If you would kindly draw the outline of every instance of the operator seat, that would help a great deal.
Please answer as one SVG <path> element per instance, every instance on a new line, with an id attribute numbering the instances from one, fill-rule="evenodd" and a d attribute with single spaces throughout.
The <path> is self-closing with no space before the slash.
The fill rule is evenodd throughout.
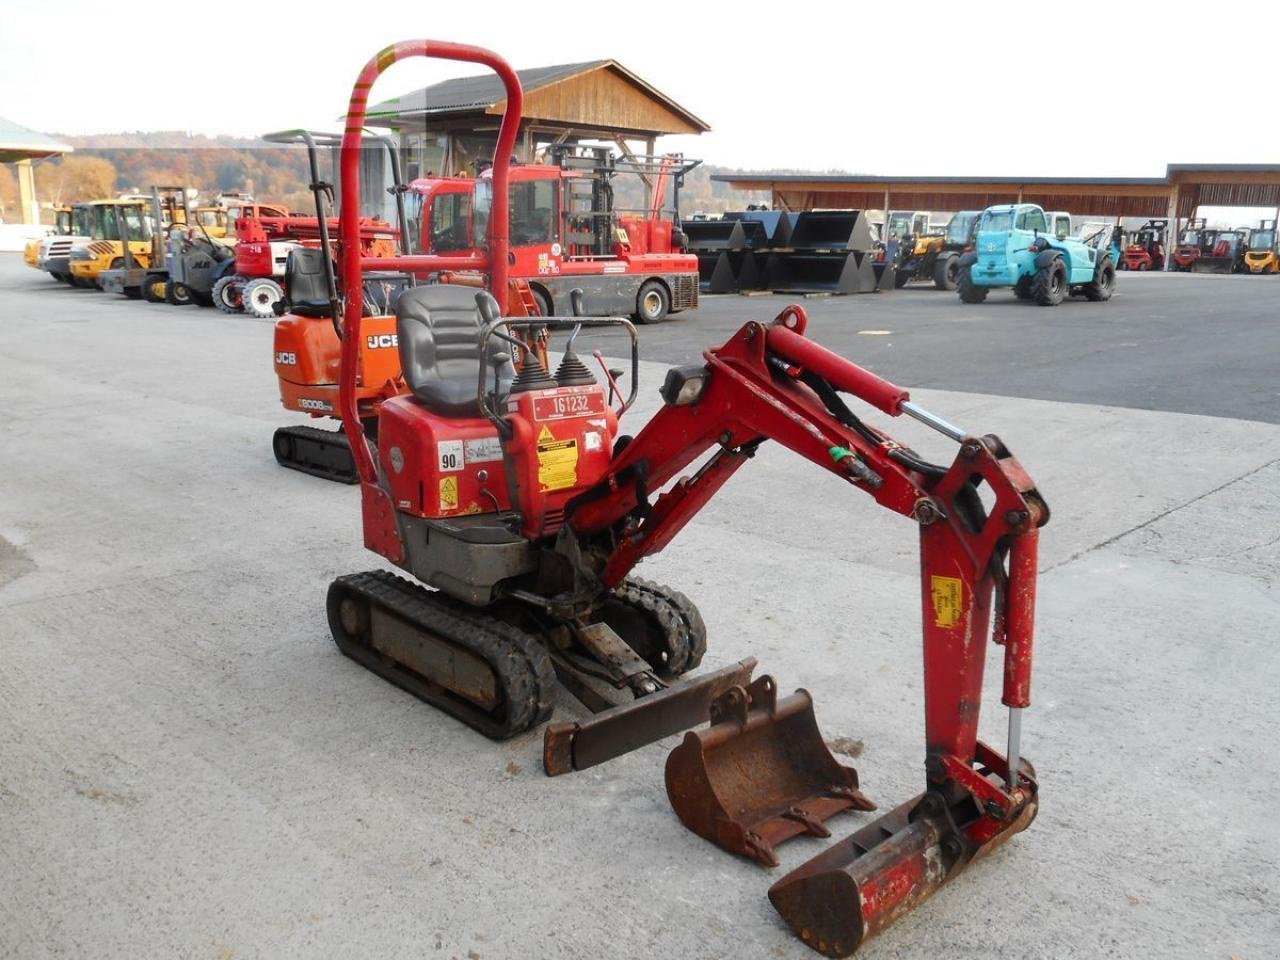
<path id="1" fill-rule="evenodd" d="M 330 318 L 332 314 L 324 265 L 324 252 L 318 248 L 302 247 L 290 251 L 287 257 L 284 284 L 286 302 L 281 307 L 282 311 L 312 318 Z M 363 316 L 383 315 L 393 309 L 402 290 L 409 286 L 411 278 L 405 273 L 381 271 L 363 273 Z"/>
<path id="2" fill-rule="evenodd" d="M 314 317 L 328 317 L 332 314 L 324 265 L 324 252 L 318 248 L 302 247 L 291 250 L 287 255 L 284 285 L 290 311 L 301 316 Z"/>
<path id="3" fill-rule="evenodd" d="M 434 413 L 449 417 L 480 416 L 477 396 L 480 362 L 479 341 L 485 323 L 476 301 L 478 290 L 474 287 L 446 284 L 429 284 L 402 291 L 396 304 L 398 343 L 403 375 L 415 398 Z M 509 389 L 512 377 L 512 366 L 504 361 L 500 365 L 494 355 L 501 352 L 502 343 L 495 337 L 489 340 L 489 370 L 498 369 L 500 390 Z"/>

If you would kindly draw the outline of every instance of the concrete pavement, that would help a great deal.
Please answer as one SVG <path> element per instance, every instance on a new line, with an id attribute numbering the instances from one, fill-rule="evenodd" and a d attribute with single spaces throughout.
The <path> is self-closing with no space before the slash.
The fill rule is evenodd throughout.
<path id="1" fill-rule="evenodd" d="M 270 431 L 287 421 L 274 390 L 270 324 L 193 308 L 147 305 L 57 286 L 10 257 L 0 257 L 0 957 L 229 957 L 690 958 L 815 956 L 789 935 L 764 896 L 778 875 L 732 858 L 684 830 L 670 811 L 661 780 L 667 742 L 573 777 L 545 779 L 537 733 L 496 746 L 364 671 L 337 653 L 324 620 L 323 593 L 334 575 L 379 565 L 361 546 L 356 491 L 279 469 L 270 455 Z M 1054 512 L 1044 535 L 1034 702 L 1025 719 L 1024 749 L 1041 774 L 1043 810 L 1033 827 L 864 949 L 860 957 L 1272 957 L 1280 940 L 1280 841 L 1268 804 L 1278 776 L 1275 634 L 1280 568 L 1280 427 L 1265 422 L 940 390 L 912 390 L 916 400 L 974 431 L 999 433 L 1033 474 Z M 825 735 L 862 741 L 857 765 L 867 793 L 889 806 L 919 790 L 922 753 L 916 531 L 784 451 L 766 446 L 673 545 L 640 572 L 686 591 L 703 609 L 711 639 L 708 667 L 751 654 L 784 686 L 811 690 Z M 849 297 L 867 323 L 892 327 L 909 299 Z M 663 365 L 646 364 L 634 430 L 654 407 Z M 646 354 L 662 354 L 665 331 L 696 333 L 698 318 L 643 331 Z M 988 739 L 1002 743 L 1004 717 L 992 682 L 982 726 Z M 892 429 L 941 460 L 948 444 L 894 421 Z M 807 838 L 781 848 L 784 871 L 826 847 Z M 837 837 L 867 820 L 860 814 L 832 822 Z M 558 716 L 580 710 L 562 697 Z"/>

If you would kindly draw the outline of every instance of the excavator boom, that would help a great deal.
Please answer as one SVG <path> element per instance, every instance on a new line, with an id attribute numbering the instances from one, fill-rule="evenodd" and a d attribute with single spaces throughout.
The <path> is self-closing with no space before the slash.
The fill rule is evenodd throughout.
<path id="1" fill-rule="evenodd" d="M 766 439 L 780 443 L 917 524 L 920 532 L 925 704 L 926 791 L 822 857 L 823 880 L 812 879 L 817 866 L 807 865 L 775 886 L 772 899 L 798 933 L 821 951 L 842 957 L 977 856 L 1029 824 L 1036 810 L 1036 783 L 1020 756 L 1020 714 L 1029 701 L 1039 528 L 1050 514 L 1027 473 L 997 437 L 969 434 L 911 403 L 908 392 L 806 339 L 804 310 L 793 305 L 770 324 L 750 322 L 722 347 L 706 352 L 704 366 L 672 370 L 663 388 L 664 406 L 618 456 L 603 480 L 568 506 L 567 521 L 580 541 L 575 555 L 596 558 L 595 573 L 606 587 L 620 583 L 640 560 L 663 549 Z M 935 466 L 854 414 L 839 395 L 849 394 L 892 416 L 908 414 L 960 443 L 950 467 Z M 1009 744 L 1004 756 L 977 739 L 988 636 L 1004 647 L 1003 703 L 1010 709 Z M 759 836 L 721 845 L 764 859 Z M 707 451 L 714 451 L 696 472 L 649 498 Z M 719 843 L 724 827 L 694 828 Z M 853 883 L 829 883 L 832 869 L 840 869 Z M 838 918 L 837 928 L 823 933 L 822 917 Z M 710 809 L 716 802 L 703 795 L 690 805 Z M 741 731 L 762 725 L 741 720 Z"/>

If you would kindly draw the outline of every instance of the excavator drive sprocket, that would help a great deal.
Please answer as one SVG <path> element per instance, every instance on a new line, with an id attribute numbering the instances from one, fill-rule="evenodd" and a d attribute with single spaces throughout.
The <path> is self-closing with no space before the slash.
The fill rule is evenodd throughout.
<path id="1" fill-rule="evenodd" d="M 330 585 L 327 602 L 328 617 L 334 640 L 343 653 L 385 679 L 495 740 L 507 739 L 543 722 L 551 715 L 556 676 L 545 648 L 534 636 L 466 604 L 381 570 L 340 577 Z"/>
<path id="2" fill-rule="evenodd" d="M 277 462 L 283 466 L 315 476 L 343 483 L 355 484 L 359 478 L 347 438 L 343 430 L 332 431 L 304 425 L 279 427 L 273 437 L 272 446 Z"/>
<path id="3" fill-rule="evenodd" d="M 617 586 L 601 606 L 599 616 L 649 664 L 660 678 L 669 680 L 696 668 L 700 664 L 706 649 L 706 628 L 698 609 L 684 594 L 642 578 L 630 577 Z"/>

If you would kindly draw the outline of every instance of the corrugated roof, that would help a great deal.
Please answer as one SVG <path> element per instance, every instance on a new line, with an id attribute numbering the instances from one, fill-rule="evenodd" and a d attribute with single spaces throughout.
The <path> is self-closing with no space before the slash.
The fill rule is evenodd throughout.
<path id="1" fill-rule="evenodd" d="M 403 116 L 409 114 L 472 111 L 488 109 L 505 98 L 505 90 L 501 81 L 495 73 L 451 79 L 374 105 L 368 109 L 368 119 Z M 611 63 L 608 59 L 577 63 L 553 65 L 516 71 L 522 87 L 526 93 L 564 78 Z"/>
<path id="2" fill-rule="evenodd" d="M 74 151 L 71 146 L 60 142 L 47 135 L 21 126 L 4 118 L 0 118 L 0 162 L 13 162 L 21 159 L 47 157 Z"/>

